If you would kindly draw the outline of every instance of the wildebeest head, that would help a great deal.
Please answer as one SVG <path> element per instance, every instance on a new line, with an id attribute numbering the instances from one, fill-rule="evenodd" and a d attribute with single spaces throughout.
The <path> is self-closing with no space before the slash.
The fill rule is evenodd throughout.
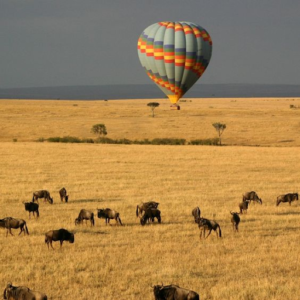
<path id="1" fill-rule="evenodd" d="M 106 216 L 105 209 L 97 209 L 98 214 L 98 218 L 105 218 Z"/>
<path id="2" fill-rule="evenodd" d="M 83 221 L 79 218 L 76 218 L 75 221 L 75 225 L 77 225 L 81 223 Z"/>
<path id="3" fill-rule="evenodd" d="M 69 241 L 70 243 L 74 243 L 75 237 L 74 239 L 74 234 L 72 233 L 70 233 L 70 237 Z"/>

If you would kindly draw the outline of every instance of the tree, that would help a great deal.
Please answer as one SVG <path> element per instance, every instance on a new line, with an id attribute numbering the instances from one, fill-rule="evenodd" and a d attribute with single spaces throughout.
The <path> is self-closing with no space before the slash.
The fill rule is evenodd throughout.
<path id="1" fill-rule="evenodd" d="M 221 138 L 222 134 L 226 128 L 226 124 L 216 123 L 214 123 L 212 124 L 218 133 L 219 139 L 219 143 L 220 147 L 222 145 L 221 142 Z"/>
<path id="2" fill-rule="evenodd" d="M 159 103 L 155 102 L 151 102 L 146 105 L 149 106 L 152 110 L 152 117 L 154 117 L 154 109 L 160 105 Z"/>
<path id="3" fill-rule="evenodd" d="M 102 136 L 103 134 L 103 136 L 107 135 L 107 133 L 106 126 L 103 124 L 96 124 L 95 126 L 94 124 L 91 130 L 92 133 L 97 134 L 100 136 Z"/>

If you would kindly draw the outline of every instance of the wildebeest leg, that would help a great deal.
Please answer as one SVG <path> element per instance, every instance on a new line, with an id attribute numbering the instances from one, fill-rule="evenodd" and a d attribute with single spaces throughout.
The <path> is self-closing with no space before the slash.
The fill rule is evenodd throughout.
<path id="1" fill-rule="evenodd" d="M 21 224 L 20 229 L 19 236 L 23 231 L 25 236 L 24 223 L 23 226 Z"/>
<path id="2" fill-rule="evenodd" d="M 52 249 L 54 250 L 54 248 L 52 244 L 52 240 L 50 240 L 50 244 Z M 48 248 L 49 250 L 49 245 Z"/>
<path id="3" fill-rule="evenodd" d="M 212 229 L 210 229 L 208 234 L 205 238 L 205 239 L 208 238 L 208 237 L 211 233 Z"/>
<path id="4" fill-rule="evenodd" d="M 60 240 L 60 249 L 62 247 L 63 241 L 64 240 Z"/>

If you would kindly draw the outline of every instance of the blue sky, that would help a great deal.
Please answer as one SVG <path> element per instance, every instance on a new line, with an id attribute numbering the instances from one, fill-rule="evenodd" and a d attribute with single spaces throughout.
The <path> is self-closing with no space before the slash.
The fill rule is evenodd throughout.
<path id="1" fill-rule="evenodd" d="M 0 88 L 81 85 L 132 84 L 146 84 L 151 82 L 140 65 L 136 48 L 138 37 L 147 26 L 159 21 L 188 21 L 196 23 L 205 28 L 210 33 L 213 43 L 213 52 L 211 61 L 206 71 L 197 84 L 241 83 L 262 84 L 300 84 L 299 74 L 300 66 L 299 52 L 300 48 L 300 0 L 243 0 L 209 0 L 205 1 L 197 0 L 148 0 L 0 0 Z"/>

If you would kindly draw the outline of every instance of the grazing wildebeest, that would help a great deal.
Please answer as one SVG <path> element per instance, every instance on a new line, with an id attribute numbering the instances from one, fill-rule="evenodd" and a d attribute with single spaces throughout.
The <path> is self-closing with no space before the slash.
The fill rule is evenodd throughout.
<path id="1" fill-rule="evenodd" d="M 123 225 L 120 218 L 120 214 L 117 211 L 107 208 L 105 209 L 97 209 L 98 213 L 98 218 L 104 218 L 106 223 L 106 226 L 110 221 L 110 219 L 115 219 L 117 226 L 118 224 Z"/>
<path id="2" fill-rule="evenodd" d="M 75 219 L 75 225 L 80 224 L 84 221 L 82 220 L 86 220 L 86 224 L 87 224 L 87 220 L 90 220 L 91 224 L 91 226 L 94 226 L 95 222 L 94 221 L 94 213 L 90 211 L 83 209 L 82 209 L 79 214 L 78 218 Z"/>
<path id="3" fill-rule="evenodd" d="M 33 214 L 34 217 L 36 212 L 37 217 L 39 217 L 39 205 L 38 203 L 30 202 L 26 202 L 25 204 L 24 202 L 25 207 L 25 211 L 28 211 L 29 213 L 29 219 L 31 215 L 31 211 Z"/>
<path id="4" fill-rule="evenodd" d="M 192 211 L 192 214 L 194 218 L 195 222 L 195 223 L 199 223 L 196 221 L 200 218 L 201 212 L 199 207 L 195 207 Z"/>
<path id="5" fill-rule="evenodd" d="M 44 202 L 47 201 L 51 204 L 53 204 L 53 198 L 50 197 L 50 195 L 49 191 L 45 190 L 40 190 L 33 193 L 32 203 L 33 202 L 38 201 L 39 198 L 44 198 Z"/>
<path id="6" fill-rule="evenodd" d="M 64 187 L 59 191 L 60 197 L 62 203 L 64 199 L 67 204 L 68 200 L 69 195 L 68 197 L 67 192 L 65 188 Z"/>
<path id="7" fill-rule="evenodd" d="M 22 219 L 17 219 L 9 217 L 6 218 L 2 220 L 4 220 L 4 227 L 7 229 L 6 234 L 7 237 L 8 233 L 8 232 L 12 235 L 11 229 L 15 229 L 20 228 L 20 231 L 19 236 L 23 231 L 25 236 L 27 232 L 28 236 L 29 234 L 29 232 L 26 223 L 26 221 Z"/>
<path id="8" fill-rule="evenodd" d="M 147 202 L 143 203 L 143 202 L 138 205 L 137 204 L 136 211 L 136 216 L 141 218 L 143 214 L 147 209 L 152 208 L 156 209 L 157 208 L 159 204 L 158 202 L 150 201 L 151 202 Z"/>
<path id="9" fill-rule="evenodd" d="M 29 288 L 22 286 L 17 287 L 12 285 L 12 283 L 8 283 L 4 291 L 3 297 L 4 299 L 13 300 L 46 300 L 48 299 L 46 295 L 42 293 L 35 291 L 29 289 Z"/>
<path id="10" fill-rule="evenodd" d="M 238 226 L 240 222 L 240 220 L 239 213 L 235 212 L 231 212 L 230 210 L 231 216 L 232 214 L 231 221 L 233 225 L 233 230 L 238 232 Z"/>
<path id="11" fill-rule="evenodd" d="M 244 201 L 239 204 L 240 212 L 242 215 L 244 211 L 246 214 L 247 212 L 248 207 L 249 203 L 249 200 L 245 200 L 247 201 Z"/>
<path id="12" fill-rule="evenodd" d="M 276 203 L 277 207 L 281 202 L 288 202 L 290 206 L 291 204 L 291 202 L 297 200 L 298 200 L 298 193 L 289 193 L 287 194 L 278 196 L 277 199 Z"/>
<path id="13" fill-rule="evenodd" d="M 140 222 L 142 226 L 144 226 L 148 220 L 152 220 L 152 222 L 154 222 L 154 218 L 157 218 L 159 224 L 160 222 L 161 224 L 161 214 L 160 210 L 159 210 L 155 208 L 148 208 L 145 212 L 143 216 L 141 217 Z"/>
<path id="14" fill-rule="evenodd" d="M 191 290 L 185 289 L 173 284 L 171 285 L 163 286 L 157 285 L 153 287 L 154 297 L 155 295 L 155 300 L 200 300 L 200 298 L 199 294 Z"/>
<path id="15" fill-rule="evenodd" d="M 204 238 L 207 238 L 211 233 L 212 230 L 216 231 L 217 237 L 222 237 L 221 233 L 221 229 L 219 225 L 216 221 L 212 220 L 210 220 L 203 218 L 199 218 L 198 221 L 198 226 L 200 230 L 200 240 L 202 237 L 202 231 L 204 235 Z M 209 232 L 207 236 L 205 237 L 205 231 L 208 230 L 209 230 Z M 217 230 L 217 229 L 219 229 L 219 236 Z"/>
<path id="16" fill-rule="evenodd" d="M 261 204 L 262 204 L 262 199 L 258 197 L 257 193 L 254 191 L 250 191 L 252 192 L 248 192 L 243 195 L 243 201 L 249 200 L 249 204 L 252 201 L 257 202 Z"/>
<path id="17" fill-rule="evenodd" d="M 53 250 L 52 240 L 53 241 L 60 241 L 60 247 L 62 247 L 63 241 L 69 241 L 70 243 L 74 243 L 74 234 L 65 229 L 61 228 L 63 229 L 56 230 L 52 230 L 45 233 L 45 242 L 47 245 L 49 250 L 49 242 Z"/>

